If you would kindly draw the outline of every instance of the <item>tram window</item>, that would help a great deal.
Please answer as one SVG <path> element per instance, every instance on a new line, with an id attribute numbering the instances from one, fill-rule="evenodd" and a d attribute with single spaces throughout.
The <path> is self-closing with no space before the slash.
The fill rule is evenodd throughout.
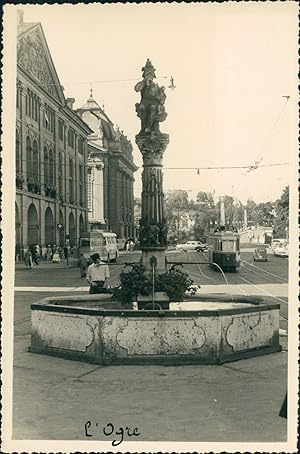
<path id="1" fill-rule="evenodd" d="M 226 252 L 231 252 L 235 251 L 235 245 L 234 241 L 230 240 L 224 240 L 223 243 L 223 251 Z"/>
<path id="2" fill-rule="evenodd" d="M 238 237 L 236 240 L 236 250 L 239 251 L 240 249 L 240 242 Z"/>
<path id="3" fill-rule="evenodd" d="M 222 251 L 223 250 L 222 247 L 222 240 L 218 240 L 217 250 Z"/>

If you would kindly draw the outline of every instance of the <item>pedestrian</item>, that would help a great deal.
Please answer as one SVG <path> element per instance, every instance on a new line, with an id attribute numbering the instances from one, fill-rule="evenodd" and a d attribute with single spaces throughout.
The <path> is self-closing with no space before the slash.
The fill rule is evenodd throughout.
<path id="1" fill-rule="evenodd" d="M 133 252 L 134 250 L 135 244 L 132 239 L 131 241 L 130 239 L 130 243 L 129 248 L 130 252 Z"/>
<path id="2" fill-rule="evenodd" d="M 90 288 L 89 293 L 94 294 L 102 293 L 103 287 L 106 281 L 110 276 L 109 269 L 108 265 L 100 260 L 100 254 L 96 253 L 90 256 L 93 262 L 88 268 L 87 273 L 87 280 L 90 284 Z"/>
<path id="3" fill-rule="evenodd" d="M 87 266 L 88 266 L 87 263 L 86 259 L 83 254 L 80 254 L 79 261 L 78 260 L 78 265 L 80 269 L 81 278 L 86 276 Z"/>
<path id="4" fill-rule="evenodd" d="M 56 245 L 55 250 L 53 254 L 52 261 L 54 263 L 60 263 L 61 261 L 61 259 L 58 251 L 58 247 Z"/>
<path id="5" fill-rule="evenodd" d="M 61 261 L 63 257 L 63 250 L 61 246 L 58 247 L 58 252 L 60 259 Z"/>
<path id="6" fill-rule="evenodd" d="M 130 249 L 130 243 L 129 239 L 126 243 L 126 254 L 129 253 Z"/>
<path id="7" fill-rule="evenodd" d="M 37 245 L 33 245 L 31 248 L 32 257 L 33 261 L 36 265 L 39 265 L 39 252 L 38 254 L 39 249 L 37 249 Z"/>
<path id="8" fill-rule="evenodd" d="M 28 269 L 32 269 L 33 264 L 32 259 L 32 253 L 29 248 L 28 250 L 27 248 L 27 250 L 24 255 L 24 262 L 27 270 Z"/>
<path id="9" fill-rule="evenodd" d="M 47 261 L 51 261 L 52 257 L 52 249 L 50 244 L 48 244 L 46 251 L 46 259 Z"/>

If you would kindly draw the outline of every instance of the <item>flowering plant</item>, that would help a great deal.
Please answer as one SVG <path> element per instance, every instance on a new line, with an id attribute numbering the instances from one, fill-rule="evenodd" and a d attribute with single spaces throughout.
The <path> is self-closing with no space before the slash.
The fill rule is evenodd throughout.
<path id="1" fill-rule="evenodd" d="M 145 267 L 141 263 L 137 264 L 128 264 L 124 266 L 131 266 L 132 268 L 129 272 L 121 271 L 120 278 L 121 283 L 119 287 L 114 288 L 113 293 L 114 298 L 125 305 L 136 300 L 138 294 L 143 295 L 150 295 L 153 288 L 152 277 L 145 273 Z M 187 273 L 178 269 L 173 265 L 170 270 L 164 273 L 155 275 L 154 286 L 154 292 L 165 292 L 171 301 L 178 302 L 184 299 L 186 292 L 194 292 L 193 280 L 189 278 Z"/>

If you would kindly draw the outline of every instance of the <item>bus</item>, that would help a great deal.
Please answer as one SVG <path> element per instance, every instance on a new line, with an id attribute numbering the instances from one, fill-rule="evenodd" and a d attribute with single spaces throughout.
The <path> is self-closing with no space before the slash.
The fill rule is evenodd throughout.
<path id="1" fill-rule="evenodd" d="M 240 235 L 235 232 L 222 230 L 209 235 L 208 238 L 208 253 L 209 263 L 212 268 L 216 270 L 220 268 L 224 271 L 236 271 L 240 264 Z"/>
<path id="2" fill-rule="evenodd" d="M 90 256 L 95 253 L 99 253 L 101 260 L 107 262 L 116 262 L 117 258 L 119 254 L 117 244 L 117 234 L 103 230 L 92 230 L 94 231 L 83 232 L 79 240 L 79 255 L 83 254 L 86 259 L 90 262 Z"/>

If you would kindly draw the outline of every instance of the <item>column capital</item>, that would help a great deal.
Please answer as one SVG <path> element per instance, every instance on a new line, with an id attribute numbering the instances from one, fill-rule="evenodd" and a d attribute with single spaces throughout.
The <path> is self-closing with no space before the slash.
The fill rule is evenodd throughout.
<path id="1" fill-rule="evenodd" d="M 162 165 L 162 161 L 163 155 L 169 142 L 169 135 L 160 133 L 158 134 L 153 133 L 151 134 L 139 134 L 135 137 L 137 146 L 138 145 L 139 149 L 143 156 L 143 161 L 145 165 Z"/>

